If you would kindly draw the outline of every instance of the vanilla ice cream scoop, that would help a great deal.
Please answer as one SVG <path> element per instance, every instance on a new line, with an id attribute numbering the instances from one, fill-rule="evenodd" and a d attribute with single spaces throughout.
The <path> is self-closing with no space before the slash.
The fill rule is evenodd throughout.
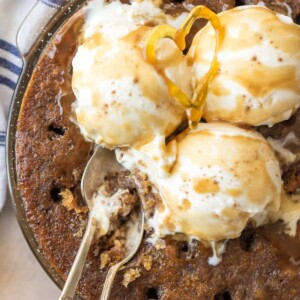
<path id="1" fill-rule="evenodd" d="M 84 26 L 83 40 L 73 61 L 73 71 L 72 86 L 77 99 L 75 111 L 78 123 L 85 135 L 96 142 L 110 148 L 118 146 L 127 146 L 138 147 L 147 143 L 159 136 L 165 137 L 172 133 L 181 122 L 185 111 L 170 94 L 164 79 L 151 64 L 147 63 L 144 57 L 143 44 L 151 27 L 143 25 L 151 22 L 155 24 L 171 21 L 173 25 L 176 20 L 167 15 L 160 9 L 154 6 L 153 1 L 146 1 L 139 3 L 123 4 L 118 1 L 107 3 L 100 1 L 94 1 L 92 9 L 88 10 L 86 22 Z M 164 41 L 157 50 L 160 62 L 170 80 L 178 84 L 187 94 L 191 94 L 190 71 L 185 58 L 172 41 Z"/>
<path id="2" fill-rule="evenodd" d="M 180 232 L 192 237 L 206 241 L 215 241 L 238 237 L 246 226 L 249 220 L 253 220 L 258 226 L 267 221 L 268 212 L 278 211 L 280 205 L 281 183 L 280 167 L 271 147 L 261 135 L 251 130 L 247 130 L 225 123 L 200 123 L 197 130 L 188 130 L 177 137 L 177 159 L 168 176 L 158 177 L 151 161 L 136 150 L 132 150 L 122 155 L 121 162 L 127 169 L 136 167 L 147 173 L 149 177 L 155 184 L 163 200 L 164 210 L 157 210 L 149 223 L 155 230 L 155 235 L 159 237 Z"/>
<path id="3" fill-rule="evenodd" d="M 216 120 L 222 120 L 253 125 L 273 125 L 289 118 L 300 105 L 300 26 L 293 23 L 291 18 L 276 13 L 264 7 L 252 6 L 244 6 L 223 12 L 218 15 L 221 25 L 223 39 L 218 53 L 219 71 L 210 82 L 203 114 L 204 118 L 209 121 Z M 215 31 L 209 23 L 205 28 L 198 32 L 194 39 L 188 55 L 193 67 L 194 76 L 193 81 L 194 86 L 201 84 L 211 64 L 215 45 Z"/>

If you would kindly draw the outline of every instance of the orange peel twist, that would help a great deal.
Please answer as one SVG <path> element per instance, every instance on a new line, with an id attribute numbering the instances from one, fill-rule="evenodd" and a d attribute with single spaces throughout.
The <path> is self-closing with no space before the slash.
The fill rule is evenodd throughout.
<path id="1" fill-rule="evenodd" d="M 167 85 L 170 94 L 173 97 L 186 108 L 186 109 L 190 107 L 191 102 L 189 98 L 185 93 L 181 91 L 179 87 L 170 80 L 166 75 L 163 69 L 160 68 L 156 58 L 156 48 L 157 44 L 160 40 L 164 38 L 168 38 L 174 40 L 178 31 L 172 26 L 165 24 L 161 24 L 163 25 L 158 25 L 152 29 L 146 39 L 145 46 L 146 60 L 151 64 L 155 66 L 158 72 L 164 79 Z"/>
<path id="2" fill-rule="evenodd" d="M 205 6 L 196 6 L 190 13 L 179 29 L 177 30 L 171 26 L 165 24 L 156 26 L 152 29 L 147 37 L 145 45 L 146 60 L 151 64 L 155 66 L 164 79 L 168 87 L 169 93 L 180 103 L 186 108 L 190 127 L 194 128 L 197 126 L 202 116 L 203 107 L 205 103 L 209 83 L 214 76 L 218 72 L 219 64 L 217 58 L 217 54 L 222 40 L 221 29 L 221 25 L 217 15 Z M 170 38 L 175 42 L 178 48 L 182 51 L 186 48 L 186 37 L 189 33 L 195 21 L 201 18 L 207 19 L 210 22 L 214 29 L 216 34 L 216 41 L 213 58 L 211 63 L 210 68 L 201 84 L 198 84 L 195 89 L 191 100 L 190 98 L 177 87 L 165 74 L 164 70 L 160 69 L 156 57 L 156 46 L 159 41 L 164 38 Z"/>

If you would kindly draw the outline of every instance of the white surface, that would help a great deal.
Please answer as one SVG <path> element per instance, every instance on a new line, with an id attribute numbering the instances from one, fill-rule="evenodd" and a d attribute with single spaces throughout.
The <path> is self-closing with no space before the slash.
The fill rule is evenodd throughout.
<path id="1" fill-rule="evenodd" d="M 16 219 L 11 202 L 8 198 L 4 208 L 0 215 L 0 300 L 51 300 L 58 299 L 60 292 L 59 290 L 44 271 L 35 258 L 25 240 L 22 234 Z"/>

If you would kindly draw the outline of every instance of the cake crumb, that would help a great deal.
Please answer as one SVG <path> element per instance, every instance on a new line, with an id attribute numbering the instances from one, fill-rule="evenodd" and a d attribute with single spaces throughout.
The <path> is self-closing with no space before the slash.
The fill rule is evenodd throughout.
<path id="1" fill-rule="evenodd" d="M 129 269 L 129 270 L 125 272 L 122 284 L 127 288 L 129 284 L 130 283 L 137 279 L 141 275 L 139 269 L 135 268 L 137 269 Z"/>
<path id="2" fill-rule="evenodd" d="M 75 182 L 77 182 L 81 179 L 83 171 L 83 169 L 81 168 L 77 168 L 73 170 L 72 173 L 72 174 L 74 178 Z"/>
<path id="3" fill-rule="evenodd" d="M 96 245 L 93 251 L 94 252 L 92 252 L 94 257 L 98 257 L 100 250 L 99 245 Z"/>
<path id="4" fill-rule="evenodd" d="M 159 240 L 158 239 L 154 245 L 157 250 L 164 249 L 166 248 L 166 244 L 164 240 L 160 239 Z"/>
<path id="5" fill-rule="evenodd" d="M 153 260 L 152 256 L 143 254 L 141 260 L 142 264 L 147 271 L 149 271 L 152 267 Z"/>
<path id="6" fill-rule="evenodd" d="M 82 238 L 83 236 L 84 231 L 84 227 L 82 225 L 80 228 L 74 235 L 75 236 L 78 238 Z"/>
<path id="7" fill-rule="evenodd" d="M 102 254 L 101 252 L 100 259 L 100 269 L 106 268 L 104 267 L 109 264 L 111 260 L 109 254 L 107 252 L 103 252 Z"/>
<path id="8" fill-rule="evenodd" d="M 73 194 L 69 189 L 66 189 L 62 191 L 58 194 L 62 197 L 62 203 L 64 207 L 65 207 L 69 210 L 74 210 L 77 214 L 82 213 L 86 213 L 88 212 L 88 208 L 86 207 L 82 207 L 78 205 L 75 198 Z"/>

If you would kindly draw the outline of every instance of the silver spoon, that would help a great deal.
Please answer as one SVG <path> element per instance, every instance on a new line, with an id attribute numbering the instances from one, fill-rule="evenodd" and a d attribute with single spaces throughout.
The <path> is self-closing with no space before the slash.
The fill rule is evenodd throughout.
<path id="1" fill-rule="evenodd" d="M 95 192 L 104 181 L 106 174 L 111 173 L 118 172 L 125 169 L 116 160 L 114 152 L 101 147 L 98 147 L 90 159 L 84 171 L 81 183 L 81 189 L 82 195 L 88 205 L 89 211 L 89 215 L 88 224 L 82 241 L 65 284 L 61 294 L 58 300 L 72 300 L 75 294 L 77 285 L 81 275 L 91 243 L 93 239 L 95 231 L 98 226 L 98 221 L 93 215 L 93 209 L 94 205 L 92 200 Z M 134 243 L 130 243 L 126 249 L 126 256 L 124 260 L 111 267 L 107 275 L 102 292 L 101 300 L 108 299 L 113 281 L 116 274 L 120 267 L 129 261 L 137 251 L 141 243 L 144 229 L 144 213 L 141 204 L 138 214 L 138 220 L 132 230 L 135 230 L 134 237 L 135 235 Z"/>
<path id="2" fill-rule="evenodd" d="M 109 299 L 110 292 L 112 287 L 115 276 L 119 269 L 131 259 L 138 250 L 141 243 L 143 237 L 144 227 L 144 213 L 142 208 L 140 209 L 139 210 L 138 217 L 138 221 L 134 222 L 134 226 L 131 230 L 130 236 L 127 236 L 125 244 L 126 251 L 125 258 L 121 261 L 110 268 L 107 274 L 105 282 L 103 287 L 102 294 L 100 299 L 105 300 Z M 133 239 L 133 242 L 127 242 L 131 240 L 132 241 Z"/>

